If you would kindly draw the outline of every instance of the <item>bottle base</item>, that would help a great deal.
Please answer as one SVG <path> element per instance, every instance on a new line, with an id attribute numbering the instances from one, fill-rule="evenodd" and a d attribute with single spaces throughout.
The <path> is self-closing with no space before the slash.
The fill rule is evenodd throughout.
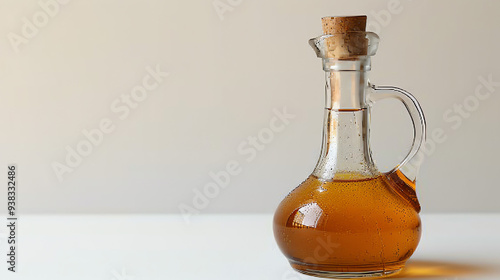
<path id="1" fill-rule="evenodd" d="M 394 275 L 400 272 L 404 266 L 404 263 L 392 264 L 385 265 L 383 269 L 379 267 L 369 266 L 337 266 L 299 263 L 294 261 L 290 263 L 293 269 L 303 274 L 316 277 L 335 279 L 374 279 L 386 277 L 390 275 Z"/>

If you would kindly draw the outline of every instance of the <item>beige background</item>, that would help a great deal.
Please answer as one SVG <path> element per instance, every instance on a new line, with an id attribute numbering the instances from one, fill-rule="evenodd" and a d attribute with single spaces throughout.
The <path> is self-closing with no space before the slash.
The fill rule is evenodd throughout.
<path id="1" fill-rule="evenodd" d="M 498 32 L 500 1 L 330 1 L 247 1 L 243 0 L 199 1 L 118 1 L 76 0 L 50 6 L 46 24 L 38 1 L 0 1 L 0 143 L 0 167 L 15 162 L 19 168 L 20 212 L 28 213 L 179 213 L 179 205 L 193 206 L 199 213 L 226 212 L 272 212 L 284 195 L 309 175 L 318 158 L 322 126 L 324 78 L 320 63 L 306 41 L 321 33 L 320 17 L 328 15 L 369 14 L 370 30 L 379 32 L 381 39 L 379 53 L 374 57 L 371 79 L 374 83 L 398 85 L 414 93 L 424 108 L 430 133 L 441 128 L 446 137 L 425 160 L 418 182 L 418 192 L 425 212 L 475 212 L 500 211 L 498 182 L 500 86 L 493 87 L 489 97 L 474 104 L 474 93 L 482 77 L 500 81 L 499 57 L 500 37 Z M 395 165 L 408 148 L 411 138 L 410 122 L 402 106 L 396 102 L 387 101 L 376 105 L 373 116 L 372 137 L 374 155 L 381 169 L 386 170 Z M 102 119 L 109 119 L 114 129 L 60 182 L 51 166 L 56 162 L 65 163 L 66 146 L 74 148 L 85 139 L 81 131 L 97 129 Z M 285 108 L 296 117 L 252 158 L 238 151 L 238 145 L 267 128 L 276 111 Z M 127 96 L 148 74 L 146 68 L 157 68 L 170 74 L 125 116 L 110 107 L 123 95 Z M 192 201 L 196 192 L 212 181 L 209 173 L 225 169 L 227 163 L 239 163 L 240 173 L 231 177 L 229 185 L 207 200 L 206 206 L 196 208 Z M 31 39 L 23 35 L 24 19 L 41 24 Z M 465 101 L 478 107 L 461 117 L 452 110 Z M 6 193 L 1 191 L 0 198 L 4 204 Z"/>

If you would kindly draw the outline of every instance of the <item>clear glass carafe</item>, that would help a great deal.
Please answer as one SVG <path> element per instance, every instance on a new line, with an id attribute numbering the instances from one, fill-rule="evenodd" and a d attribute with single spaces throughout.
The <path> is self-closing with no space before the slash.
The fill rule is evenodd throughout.
<path id="1" fill-rule="evenodd" d="M 295 270 L 310 275 L 334 278 L 351 278 L 389 275 L 398 272 L 414 252 L 421 237 L 420 206 L 415 193 L 415 181 L 420 163 L 417 155 L 425 137 L 425 120 L 421 109 L 415 98 L 403 89 L 389 86 L 375 86 L 368 81 L 368 73 L 371 67 L 370 58 L 377 50 L 379 39 L 375 33 L 355 31 L 336 34 L 324 35 L 310 40 L 311 45 L 323 62 L 323 68 L 326 74 L 326 101 L 321 155 L 314 170 L 307 179 L 285 197 L 277 209 L 274 218 L 274 234 L 279 247 Z M 373 160 L 369 142 L 370 122 L 370 110 L 373 103 L 383 98 L 396 98 L 402 102 L 410 114 L 414 129 L 414 140 L 410 151 L 401 163 L 389 172 L 379 172 Z M 334 51 L 327 42 L 349 42 L 354 41 L 364 42 L 367 48 L 362 55 L 336 56 L 328 52 Z"/>

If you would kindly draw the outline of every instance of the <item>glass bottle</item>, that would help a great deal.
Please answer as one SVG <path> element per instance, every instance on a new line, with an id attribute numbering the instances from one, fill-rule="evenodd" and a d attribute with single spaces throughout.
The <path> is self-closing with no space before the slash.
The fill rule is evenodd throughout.
<path id="1" fill-rule="evenodd" d="M 286 196 L 276 210 L 273 223 L 275 237 L 279 247 L 294 269 L 307 275 L 335 278 L 377 277 L 393 274 L 401 270 L 418 245 L 421 233 L 420 207 L 415 191 L 415 181 L 420 163 L 417 154 L 425 139 L 425 119 L 417 100 L 409 93 L 402 89 L 389 86 L 375 86 L 368 81 L 368 72 L 371 68 L 370 57 L 376 53 L 379 39 L 376 34 L 350 26 L 350 21 L 364 20 L 366 25 L 366 17 L 323 18 L 324 29 L 335 27 L 331 33 L 310 40 L 310 44 L 322 60 L 326 78 L 326 100 L 322 146 L 320 157 L 314 170 L 308 178 Z M 402 162 L 389 172 L 383 173 L 378 170 L 372 158 L 369 141 L 371 104 L 383 98 L 396 98 L 404 104 L 412 119 L 414 130 L 413 144 L 408 154 Z"/>

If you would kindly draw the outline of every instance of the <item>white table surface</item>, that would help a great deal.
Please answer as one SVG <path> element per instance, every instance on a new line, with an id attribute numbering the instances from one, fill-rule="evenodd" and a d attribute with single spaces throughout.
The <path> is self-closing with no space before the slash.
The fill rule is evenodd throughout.
<path id="1" fill-rule="evenodd" d="M 103 280 L 212 279 L 223 280 L 227 279 L 280 280 L 320 279 L 294 273 L 275 244 L 272 232 L 272 215 L 206 215 L 193 218 L 191 224 L 186 224 L 178 215 L 117 215 L 69 216 L 21 216 L 18 222 L 18 273 L 7 272 L 7 263 L 1 264 L 0 279 L 62 279 L 66 280 L 81 279 Z M 447 279 L 451 280 L 466 279 L 500 279 L 500 214 L 438 214 L 424 215 L 423 219 L 423 235 L 419 247 L 404 271 L 395 279 Z M 7 229 L 4 225 L 0 230 L 0 252 L 5 257 L 7 245 L 5 241 Z"/>

